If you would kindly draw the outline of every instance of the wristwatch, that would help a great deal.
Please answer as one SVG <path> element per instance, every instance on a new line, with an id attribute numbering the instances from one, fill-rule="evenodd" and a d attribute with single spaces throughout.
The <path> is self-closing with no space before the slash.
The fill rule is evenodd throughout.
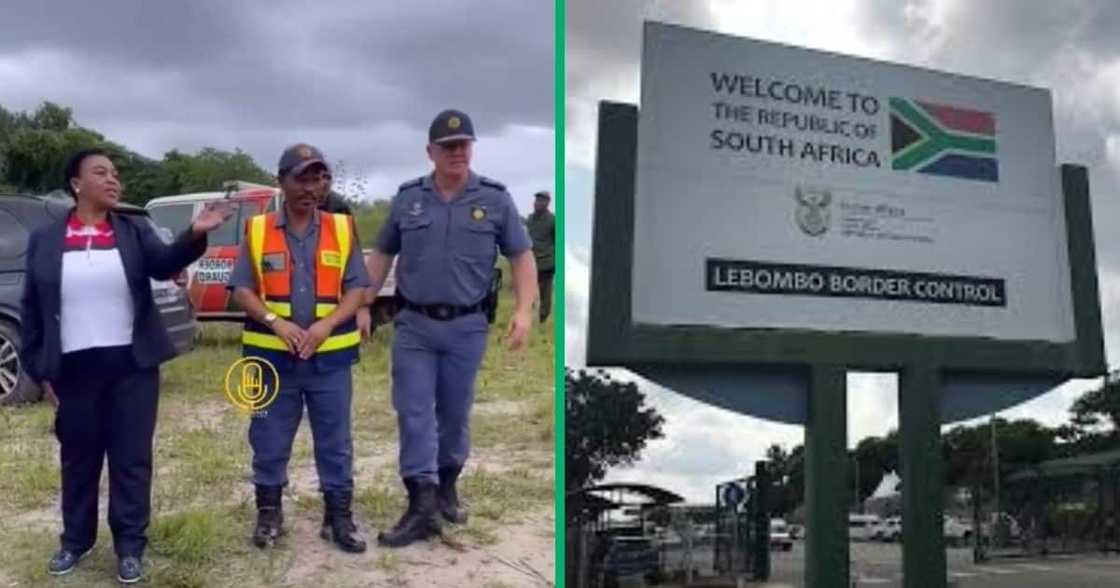
<path id="1" fill-rule="evenodd" d="M 263 318 L 264 323 L 269 326 L 272 326 L 277 319 L 278 315 L 272 312 L 268 312 Z"/>

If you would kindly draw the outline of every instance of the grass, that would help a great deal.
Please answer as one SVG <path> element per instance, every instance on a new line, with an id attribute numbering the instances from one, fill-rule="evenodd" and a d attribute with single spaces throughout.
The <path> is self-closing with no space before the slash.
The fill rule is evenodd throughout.
<path id="1" fill-rule="evenodd" d="M 357 491 L 354 500 L 354 509 L 365 521 L 377 528 L 390 528 L 402 514 L 406 504 L 406 500 L 403 490 L 396 484 L 383 479 L 369 484 Z"/>
<path id="2" fill-rule="evenodd" d="M 515 418 L 508 414 L 479 414 L 471 420 L 473 447 L 480 448 L 509 445 L 518 446 L 538 446 L 549 443 L 553 437 L 553 397 L 538 395 L 527 400 L 524 407 Z"/>
<path id="3" fill-rule="evenodd" d="M 161 457 L 165 457 L 177 465 L 176 479 L 190 480 L 184 491 L 176 495 L 184 498 L 186 493 L 196 493 L 198 488 L 205 488 L 211 492 L 228 490 L 230 485 L 243 479 L 248 466 L 248 456 L 242 449 L 243 439 L 233 437 L 216 428 L 187 430 L 176 436 L 173 444 L 161 444 Z"/>
<path id="4" fill-rule="evenodd" d="M 18 511 L 47 506 L 54 500 L 60 490 L 60 482 L 57 465 L 52 457 L 44 455 L 38 458 L 27 458 L 6 465 L 0 483 L 0 492 L 6 505 Z"/>
<path id="5" fill-rule="evenodd" d="M 469 519 L 467 524 L 459 529 L 452 529 L 452 533 L 458 533 L 469 538 L 474 542 L 480 545 L 493 545 L 499 543 L 499 537 L 495 530 L 494 526 L 480 522 L 477 518 Z"/>
<path id="6" fill-rule="evenodd" d="M 196 350 L 163 366 L 153 481 L 153 510 L 146 567 L 149 585 L 173 587 L 307 585 L 395 585 L 425 572 L 424 562 L 375 547 L 375 531 L 391 526 L 405 509 L 405 495 L 396 470 L 396 415 L 391 406 L 390 353 L 392 325 L 381 326 L 363 346 L 361 363 L 355 367 L 352 416 L 355 462 L 355 514 L 372 547 L 362 558 L 309 567 L 307 547 L 290 536 L 271 551 L 261 552 L 247 541 L 255 516 L 250 479 L 250 452 L 247 441 L 248 420 L 227 403 L 222 384 L 226 368 L 240 355 L 240 327 L 235 325 L 207 324 Z M 505 292 L 496 325 L 492 328 L 487 355 L 478 377 L 475 416 L 472 422 L 474 455 L 462 479 L 461 494 L 472 515 L 468 524 L 447 529 L 449 540 L 470 550 L 491 548 L 508 535 L 502 529 L 552 504 L 552 328 L 535 325 L 527 350 L 511 354 L 502 339 L 512 306 L 512 294 Z M 0 585 L 116 586 L 111 534 L 103 520 L 95 552 L 72 575 L 56 580 L 45 575 L 46 561 L 57 548 L 59 530 L 57 443 L 52 430 L 54 412 L 45 403 L 0 409 L 0 519 L 8 523 L 0 537 Z M 322 509 L 315 473 L 309 427 L 305 418 L 294 445 L 289 471 L 293 481 L 285 494 L 287 526 L 317 531 Z M 431 553 L 458 553 L 432 542 Z M 106 481 L 103 473 L 101 502 L 107 501 Z M 484 585 L 480 575 L 477 582 L 465 577 L 466 585 Z"/>
<path id="7" fill-rule="evenodd" d="M 551 501 L 553 492 L 552 480 L 523 467 L 503 473 L 493 473 L 481 467 L 473 473 L 465 476 L 462 481 L 462 495 L 469 504 L 471 515 L 495 522 L 509 522 L 512 515 L 530 510 L 533 506 Z"/>
<path id="8" fill-rule="evenodd" d="M 12 577 L 11 579 L 23 585 L 39 585 L 47 582 L 51 578 L 46 572 L 46 562 L 58 547 L 57 533 L 46 529 L 24 528 L 5 532 L 2 540 L 5 548 L 0 551 L 0 568 Z M 80 586 L 81 582 L 75 582 L 70 578 L 61 578 L 67 583 L 61 585 Z M 83 565 L 94 559 L 90 558 Z"/>
<path id="9" fill-rule="evenodd" d="M 54 412 L 45 406 L 7 408 L 0 411 L 0 510 L 22 511 L 47 505 L 55 499 L 60 487 L 57 465 L 57 449 L 52 430 Z"/>
<path id="10" fill-rule="evenodd" d="M 154 520 L 149 531 L 149 538 L 151 542 L 151 552 L 177 563 L 192 567 L 208 566 L 217 562 L 231 551 L 239 538 L 230 520 L 241 520 L 236 510 L 219 511 L 215 510 L 193 510 L 169 514 Z"/>
<path id="11" fill-rule="evenodd" d="M 383 569 L 391 573 L 395 573 L 399 572 L 401 568 L 401 564 L 399 556 L 391 552 L 384 552 L 378 558 L 378 565 Z"/>

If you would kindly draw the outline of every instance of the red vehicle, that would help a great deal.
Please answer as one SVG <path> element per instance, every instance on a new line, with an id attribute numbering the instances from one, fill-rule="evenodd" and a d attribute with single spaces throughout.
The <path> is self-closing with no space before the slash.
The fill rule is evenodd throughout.
<path id="1" fill-rule="evenodd" d="M 208 249 L 203 257 L 189 267 L 176 281 L 186 288 L 190 300 L 199 320 L 241 321 L 245 315 L 233 302 L 230 291 L 225 287 L 241 247 L 244 224 L 251 216 L 275 210 L 281 205 L 282 199 L 278 188 L 241 181 L 227 182 L 227 191 L 207 192 L 160 197 L 152 199 L 145 206 L 154 222 L 170 234 L 177 234 L 186 229 L 207 202 L 225 199 L 235 204 L 235 213 L 227 223 L 209 234 Z M 398 306 L 395 290 L 394 272 L 390 271 L 373 307 L 375 322 L 385 322 L 395 314 Z"/>

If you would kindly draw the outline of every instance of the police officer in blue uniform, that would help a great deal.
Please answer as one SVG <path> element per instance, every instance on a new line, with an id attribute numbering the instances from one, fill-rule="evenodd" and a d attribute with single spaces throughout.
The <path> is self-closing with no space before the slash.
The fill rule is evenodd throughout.
<path id="1" fill-rule="evenodd" d="M 377 536 L 380 544 L 396 548 L 441 533 L 440 516 L 453 524 L 465 522 L 466 514 L 458 500 L 456 483 L 470 450 L 469 420 L 475 380 L 486 349 L 488 331 L 487 302 L 498 251 L 510 260 L 517 303 L 506 335 L 511 350 L 523 347 L 531 324 L 531 309 L 537 297 L 536 269 L 531 244 L 513 200 L 503 184 L 474 173 L 469 167 L 475 135 L 471 119 L 459 110 L 445 110 L 430 125 L 427 152 L 434 168 L 432 173 L 401 185 L 377 240 L 375 251 L 367 260 L 373 290 L 378 292 L 396 255 L 400 256 L 396 271 L 398 293 L 403 299 L 403 310 L 397 315 L 392 350 L 392 399 L 398 418 L 400 446 L 399 468 L 408 496 L 408 508 L 395 527 Z"/>

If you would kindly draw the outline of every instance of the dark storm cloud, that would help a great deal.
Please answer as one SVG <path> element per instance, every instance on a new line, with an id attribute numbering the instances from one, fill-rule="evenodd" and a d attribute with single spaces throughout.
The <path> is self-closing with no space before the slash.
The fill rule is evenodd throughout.
<path id="1" fill-rule="evenodd" d="M 900 3 L 882 0 L 861 5 L 859 26 L 866 33 L 890 39 L 895 59 L 963 73 L 1025 83 L 1051 89 L 1054 101 L 1058 161 L 1082 164 L 1090 168 L 1098 261 L 1112 275 L 1120 275 L 1120 234 L 1104 229 L 1120 216 L 1120 204 L 1114 196 L 1120 189 L 1120 160 L 1109 158 L 1108 140 L 1120 141 L 1120 103 L 1116 98 L 1120 74 L 1120 36 L 1115 35 L 1120 22 L 1120 3 L 1103 0 L 1080 0 L 1060 2 L 1010 0 Z M 1120 313 L 1106 306 L 1104 311 L 1112 342 L 1120 344 Z M 1119 289 L 1120 284 L 1102 277 L 1102 290 Z"/>
<path id="2" fill-rule="evenodd" d="M 349 125 L 381 119 L 414 119 L 420 127 L 448 102 L 459 103 L 494 132 L 508 124 L 551 126 L 553 96 L 553 22 L 550 4 L 509 0 L 476 6 L 453 3 L 328 2 L 315 4 L 291 2 L 221 2 L 159 3 L 135 0 L 110 4 L 78 2 L 18 3 L 8 8 L 0 27 L 0 52 L 52 51 L 62 53 L 128 88 L 130 75 L 163 74 L 180 80 L 190 94 L 173 96 L 190 117 L 191 98 L 218 97 L 228 119 L 260 124 L 288 123 L 297 111 L 303 124 Z M 47 77 L 51 72 L 30 72 Z"/>
<path id="3" fill-rule="evenodd" d="M 484 3 L 335 1 L 331 2 L 216 1 L 166 2 L 128 0 L 110 3 L 52 1 L 13 3 L 0 21 L 0 107 L 29 110 L 45 99 L 72 107 L 79 122 L 156 158 L 169 148 L 192 149 L 207 145 L 246 149 L 268 170 L 284 145 L 298 140 L 319 141 L 329 156 L 387 174 L 417 174 L 427 163 L 423 151 L 428 123 L 439 110 L 453 105 L 470 113 L 482 139 L 502 138 L 497 148 L 504 154 L 547 149 L 547 157 L 498 162 L 489 173 L 504 177 L 528 171 L 543 188 L 551 185 L 551 140 L 539 141 L 531 128 L 552 130 L 554 110 L 554 25 L 552 3 L 499 0 Z M 496 142 L 480 143 L 480 157 Z"/>
<path id="4" fill-rule="evenodd" d="M 552 108 L 555 93 L 553 53 L 554 37 L 552 3 L 509 0 L 479 4 L 476 10 L 458 10 L 449 15 L 445 4 L 418 6 L 407 3 L 366 3 L 371 11 L 370 20 L 383 19 L 389 22 L 409 22 L 412 26 L 382 26 L 371 32 L 367 24 L 350 19 L 338 19 L 322 29 L 322 42 L 345 60 L 358 63 L 366 56 L 379 56 L 365 73 L 390 87 L 410 89 L 409 96 L 421 110 L 435 112 L 449 106 L 446 90 L 455 89 L 456 99 L 449 101 L 472 114 L 479 128 L 495 128 L 510 121 L 551 127 L 554 114 Z M 500 7 L 501 18 L 496 18 L 484 8 Z M 479 78 L 489 83 L 478 84 Z"/>
<path id="5" fill-rule="evenodd" d="M 152 2 L 145 0 L 122 0 L 113 3 L 45 0 L 38 2 L 22 2 L 6 3 L 0 26 L 0 52 L 7 53 L 29 49 L 45 49 L 80 54 L 107 67 L 165 67 L 191 69 L 205 63 L 211 57 L 249 46 L 248 39 L 241 35 L 243 20 L 249 20 L 236 8 L 242 3 L 207 0 L 188 2 Z"/>
<path id="6" fill-rule="evenodd" d="M 1038 67 L 1064 50 L 1075 49 L 1099 56 L 1115 55 L 1120 46 L 1120 40 L 1115 33 L 1120 23 L 1120 6 L 1110 0 L 1069 0 L 1062 2 L 1049 2 L 1042 0 L 993 0 L 977 2 L 919 0 L 905 3 L 888 0 L 872 0 L 859 5 L 860 26 L 866 34 L 890 37 L 904 58 L 929 51 L 927 45 L 935 41 L 934 51 L 929 58 L 945 68 L 986 76 L 1028 80 L 1038 73 Z"/>
<path id="7" fill-rule="evenodd" d="M 646 0 L 618 0 L 609 2 L 576 1 L 567 3 L 566 40 L 566 56 L 567 68 L 566 91 L 571 95 L 581 95 L 587 91 L 589 85 L 603 78 L 635 77 L 641 46 L 641 28 L 643 18 L 669 22 L 688 23 L 700 27 L 710 24 L 713 15 L 705 2 L 676 2 L 660 4 L 657 10 Z"/>

